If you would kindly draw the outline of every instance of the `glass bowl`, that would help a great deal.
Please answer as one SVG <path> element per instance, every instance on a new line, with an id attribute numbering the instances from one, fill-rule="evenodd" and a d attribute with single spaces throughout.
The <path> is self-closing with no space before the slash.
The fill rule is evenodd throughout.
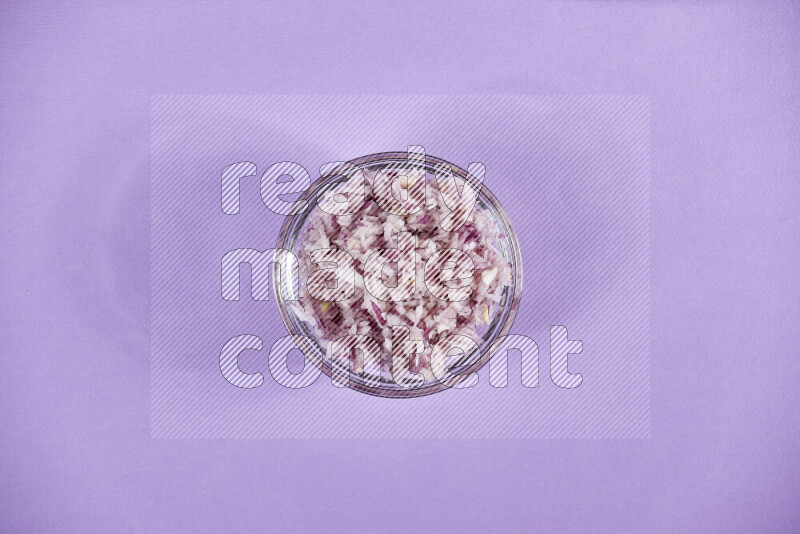
<path id="1" fill-rule="evenodd" d="M 478 182 L 462 168 L 436 157 L 424 155 L 424 165 L 428 177 L 433 176 L 438 165 L 447 165 L 455 175 L 472 184 L 477 193 L 476 209 L 481 209 L 490 221 L 498 226 L 502 237 L 494 245 L 511 265 L 511 283 L 504 288 L 489 325 L 479 332 L 478 349 L 464 355 L 448 366 L 450 377 L 445 380 L 426 380 L 410 388 L 396 384 L 389 373 L 368 376 L 353 371 L 351 365 L 343 366 L 330 358 L 311 325 L 297 316 L 291 305 L 282 299 L 279 287 L 297 283 L 302 287 L 305 281 L 293 279 L 289 268 L 279 274 L 276 261 L 272 277 L 275 297 L 282 320 L 298 347 L 309 361 L 329 377 L 347 377 L 346 385 L 351 389 L 376 396 L 395 398 L 419 397 L 459 386 L 471 374 L 485 365 L 500 345 L 496 340 L 509 333 L 518 310 L 522 291 L 523 273 L 519 246 L 514 230 L 502 205 L 486 186 Z M 322 175 L 299 197 L 292 212 L 285 218 L 277 240 L 276 248 L 292 251 L 296 255 L 308 216 L 317 208 L 318 199 L 323 198 L 343 182 L 349 179 L 347 172 L 340 166 Z M 366 172 L 401 167 L 409 163 L 409 154 L 404 152 L 388 152 L 363 156 L 344 164 L 358 167 Z M 414 164 L 422 164 L 421 158 Z"/>

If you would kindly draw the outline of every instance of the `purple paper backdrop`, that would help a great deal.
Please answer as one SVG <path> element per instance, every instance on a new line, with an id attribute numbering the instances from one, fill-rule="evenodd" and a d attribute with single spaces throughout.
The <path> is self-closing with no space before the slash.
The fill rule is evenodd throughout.
<path id="1" fill-rule="evenodd" d="M 0 509 L 0 530 L 7 532 L 324 532 L 361 530 L 369 518 L 385 532 L 418 530 L 421 524 L 441 531 L 684 532 L 793 532 L 798 530 L 798 374 L 798 221 L 798 7 L 790 3 L 597 2 L 502 6 L 461 2 L 377 7 L 345 3 L 332 8 L 301 4 L 140 3 L 112 6 L 8 3 L 0 7 L 2 197 L 3 281 L 0 466 L 4 489 Z M 315 441 L 150 440 L 149 432 L 149 110 L 151 94 L 215 94 L 478 94 L 651 94 L 652 191 L 651 440 Z"/>
<path id="2" fill-rule="evenodd" d="M 152 436 L 159 438 L 225 437 L 402 438 L 526 438 L 649 438 L 649 240 L 649 101 L 643 96 L 354 95 L 344 96 L 174 96 L 153 97 L 151 123 L 151 266 Z M 224 301 L 221 292 L 221 258 L 229 251 L 242 248 L 273 249 L 284 217 L 267 209 L 259 194 L 259 178 L 272 163 L 289 160 L 303 165 L 315 178 L 324 162 L 352 159 L 359 155 L 423 145 L 428 153 L 466 166 L 476 160 L 486 165 L 485 185 L 497 196 L 515 229 L 524 265 L 523 298 L 512 331 L 538 343 L 540 385 L 534 389 L 522 388 L 520 353 L 509 354 L 509 388 L 490 388 L 488 366 L 481 369 L 477 386 L 400 402 L 333 388 L 326 376 L 304 390 L 283 389 L 270 376 L 268 360 L 272 345 L 287 334 L 272 294 L 266 302 L 252 299 L 249 287 L 270 284 L 251 267 L 241 279 L 240 300 Z M 227 340 L 243 334 L 260 336 L 262 350 L 242 353 L 237 360 L 244 371 L 266 373 L 267 380 L 258 390 L 236 388 L 224 380 L 219 355 Z M 583 374 L 582 386 L 567 391 L 551 381 L 550 325 L 565 325 L 571 339 L 582 340 L 582 352 L 569 357 L 569 371 Z M 239 180 L 240 212 L 233 216 L 221 212 L 221 170 L 242 160 L 258 166 L 254 176 Z"/>

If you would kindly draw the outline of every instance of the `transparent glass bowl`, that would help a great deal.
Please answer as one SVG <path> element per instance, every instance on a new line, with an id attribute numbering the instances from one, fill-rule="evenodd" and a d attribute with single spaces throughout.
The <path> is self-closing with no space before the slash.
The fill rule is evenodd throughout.
<path id="1" fill-rule="evenodd" d="M 444 381 L 428 380 L 416 387 L 408 388 L 396 384 L 389 375 L 372 376 L 369 384 L 365 376 L 330 360 L 313 327 L 295 314 L 291 305 L 280 298 L 279 286 L 295 283 L 287 274 L 282 281 L 278 275 L 276 262 L 273 279 L 274 293 L 281 317 L 289 333 L 294 336 L 295 343 L 311 362 L 328 376 L 349 376 L 347 387 L 362 392 L 383 397 L 402 398 L 428 395 L 457 386 L 469 376 L 487 363 L 498 346 L 497 339 L 509 333 L 520 303 L 523 279 L 522 264 L 518 241 L 510 221 L 501 204 L 486 186 L 477 182 L 463 169 L 442 159 L 426 155 L 424 163 L 428 176 L 435 176 L 435 167 L 446 164 L 454 174 L 471 183 L 478 193 L 475 209 L 481 209 L 490 221 L 497 225 L 504 237 L 494 244 L 511 265 L 512 273 L 511 285 L 505 287 L 488 326 L 477 341 L 478 349 L 464 355 L 448 368 L 452 376 Z M 305 224 L 309 216 L 317 207 L 317 199 L 322 198 L 349 177 L 340 167 L 318 178 L 298 200 L 292 213 L 285 218 L 278 237 L 276 248 L 290 251 L 297 254 Z M 397 168 L 408 163 L 408 154 L 404 152 L 386 152 L 361 157 L 347 162 L 365 171 L 377 171 L 388 167 Z M 306 280 L 299 280 L 301 288 Z"/>

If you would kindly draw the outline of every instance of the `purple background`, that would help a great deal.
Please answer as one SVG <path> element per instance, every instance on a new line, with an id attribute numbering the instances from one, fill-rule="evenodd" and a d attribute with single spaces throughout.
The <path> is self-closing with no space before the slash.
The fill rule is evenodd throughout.
<path id="1" fill-rule="evenodd" d="M 152 438 L 222 437 L 227 438 L 500 438 L 650 438 L 649 397 L 649 240 L 649 101 L 641 96 L 394 95 L 200 96 L 154 96 L 151 119 L 151 276 Z M 283 217 L 266 208 L 259 192 L 259 178 L 273 162 L 298 161 L 316 177 L 321 164 L 419 144 L 429 153 L 463 165 L 480 160 L 486 167 L 485 184 L 496 194 L 516 231 L 524 267 L 523 298 L 511 332 L 525 336 L 539 344 L 539 388 L 522 388 L 520 353 L 509 354 L 509 388 L 491 388 L 486 365 L 475 387 L 401 401 L 389 400 L 333 387 L 326 376 L 302 391 L 279 387 L 267 369 L 271 346 L 287 333 L 273 295 L 269 301 L 256 301 L 249 295 L 253 268 L 242 269 L 240 301 L 224 301 L 221 294 L 221 257 L 228 251 L 246 247 L 264 250 L 275 247 Z M 262 351 L 243 351 L 237 361 L 242 371 L 265 373 L 266 383 L 252 391 L 231 386 L 220 373 L 220 350 L 229 339 L 242 334 L 257 335 L 264 341 Z M 584 341 L 581 354 L 569 357 L 569 370 L 586 378 L 579 388 L 565 390 L 550 380 L 550 325 L 566 325 L 570 338 Z M 224 167 L 245 159 L 257 165 L 258 173 L 240 180 L 240 213 L 232 217 L 221 212 L 220 179 Z"/>
<path id="2" fill-rule="evenodd" d="M 798 256 L 798 8 L 786 2 L 752 4 L 596 2 L 504 7 L 471 3 L 374 7 L 344 3 L 332 10 L 295 4 L 249 5 L 138 3 L 113 8 L 87 5 L 79 9 L 66 2 L 48 5 L 6 4 L 0 8 L 2 192 L 3 281 L 0 466 L 3 485 L 0 518 L 3 532 L 236 531 L 350 531 L 371 521 L 391 533 L 427 526 L 443 531 L 618 531 L 789 532 L 798 530 L 798 363 L 796 346 L 800 297 L 793 264 Z M 650 440 L 570 441 L 162 441 L 149 439 L 148 165 L 149 109 L 151 94 L 206 93 L 455 93 L 615 93 L 652 95 L 652 383 Z"/>

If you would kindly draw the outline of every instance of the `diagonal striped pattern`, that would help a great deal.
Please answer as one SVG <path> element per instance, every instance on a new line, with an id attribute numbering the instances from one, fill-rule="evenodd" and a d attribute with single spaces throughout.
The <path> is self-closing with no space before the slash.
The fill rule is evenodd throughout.
<path id="1" fill-rule="evenodd" d="M 458 183 L 455 175 L 449 167 L 443 164 L 437 165 L 436 176 L 442 198 L 450 213 L 440 223 L 442 229 L 449 232 L 456 231 L 468 220 L 476 204 L 477 196 L 476 189 L 483 181 L 485 174 L 485 166 L 477 161 L 469 164 L 467 171 L 471 180 L 464 180 L 462 184 Z"/>
<path id="2" fill-rule="evenodd" d="M 503 438 L 648 438 L 650 433 L 649 404 L 649 99 L 645 96 L 578 95 L 574 96 L 445 95 L 375 96 L 219 96 L 169 95 L 151 99 L 151 436 L 158 438 Z M 292 161 L 311 171 L 311 181 L 325 164 L 412 145 L 464 167 L 473 162 L 485 164 L 484 183 L 501 199 L 516 229 L 525 263 L 526 289 L 514 329 L 517 334 L 506 339 L 515 348 L 499 350 L 509 359 L 483 368 L 474 387 L 406 400 L 379 399 L 332 386 L 328 378 L 312 380 L 316 368 L 307 363 L 300 375 L 293 375 L 285 364 L 292 345 L 271 302 L 245 298 L 227 303 L 220 295 L 220 261 L 227 252 L 241 249 L 272 250 L 281 218 L 263 203 L 265 197 L 278 212 L 292 207 L 289 195 L 303 184 L 303 172 L 296 167 L 277 166 L 263 179 L 270 167 Z M 583 353 L 570 357 L 567 375 L 559 364 L 550 369 L 552 344 L 560 350 L 569 338 L 583 341 Z M 570 373 L 584 377 L 580 386 L 564 390 L 543 377 L 570 378 Z M 503 376 L 502 363 L 508 374 L 507 387 L 492 387 L 489 375 Z M 550 324 L 567 327 L 568 337 L 551 340 Z M 233 387 L 224 373 L 253 386 L 263 376 L 259 387 Z M 263 296 L 261 277 L 251 282 L 253 294 Z M 242 376 L 233 374 L 234 362 Z"/>
<path id="3" fill-rule="evenodd" d="M 516 351 L 520 356 L 520 376 L 522 386 L 530 388 L 539 387 L 539 352 L 537 343 L 532 339 L 526 336 L 513 334 L 499 338 L 495 341 L 496 351 L 489 363 L 489 379 L 492 386 L 498 388 L 509 387 L 509 368 L 508 364 L 510 351 Z"/>
<path id="4" fill-rule="evenodd" d="M 310 175 L 304 167 L 298 163 L 289 161 L 274 163 L 265 171 L 260 181 L 260 188 L 261 198 L 266 208 L 278 215 L 289 215 L 295 209 L 302 209 L 300 201 L 295 202 L 284 200 L 283 196 L 306 191 L 311 183 Z M 284 177 L 288 177 L 288 181 L 279 181 Z"/>
<path id="5" fill-rule="evenodd" d="M 244 263 L 251 266 L 251 293 L 254 300 L 264 301 L 269 300 L 270 283 L 274 265 L 278 265 L 279 286 L 280 298 L 291 301 L 298 299 L 300 288 L 299 267 L 297 257 L 290 251 L 279 249 L 273 249 L 262 251 L 251 249 L 236 249 L 226 253 L 222 258 L 221 277 L 222 298 L 227 301 L 238 301 L 240 297 L 241 278 L 240 268 Z"/>
<path id="6" fill-rule="evenodd" d="M 223 213 L 230 215 L 235 215 L 239 213 L 240 209 L 240 186 L 242 178 L 256 175 L 257 167 L 254 163 L 245 161 L 231 164 L 223 169 L 221 179 L 221 205 Z"/>
<path id="7" fill-rule="evenodd" d="M 459 284 L 446 285 L 446 281 L 462 280 L 471 276 L 475 268 L 474 260 L 463 251 L 455 249 L 441 249 L 431 255 L 425 265 L 425 275 L 424 282 L 429 292 L 438 299 L 450 302 L 458 302 L 467 300 L 475 289 L 474 284 L 468 283 L 463 285 Z M 447 268 L 447 276 L 443 275 Z"/>
<path id="8" fill-rule="evenodd" d="M 310 296 L 320 301 L 329 302 L 345 300 L 352 296 L 355 290 L 355 263 L 351 255 L 340 249 L 321 249 L 309 252 L 311 260 L 320 268 L 310 273 L 306 281 L 306 288 Z M 319 264 L 334 264 L 330 269 Z"/>
<path id="9" fill-rule="evenodd" d="M 567 389 L 578 388 L 584 379 L 580 373 L 569 373 L 568 364 L 570 355 L 579 354 L 583 351 L 583 343 L 579 340 L 570 340 L 568 337 L 568 331 L 566 327 L 559 325 L 555 326 L 551 326 L 550 345 L 550 376 L 552 381 L 556 386 Z"/>
<path id="10" fill-rule="evenodd" d="M 376 387 L 380 384 L 380 371 L 381 349 L 376 341 L 372 337 L 365 335 L 349 335 L 337 339 L 332 343 L 329 353 L 333 371 L 331 378 L 332 384 L 336 387 L 347 387 L 350 377 L 350 368 L 355 361 L 355 373 L 361 375 L 369 386 Z M 356 359 L 351 358 L 352 351 L 356 351 Z"/>
<path id="11" fill-rule="evenodd" d="M 426 192 L 425 150 L 422 146 L 413 145 L 407 147 L 408 161 L 402 164 L 392 165 L 377 173 L 373 180 L 372 186 L 374 198 L 382 210 L 400 216 L 406 216 L 419 212 L 424 208 Z M 406 200 L 397 200 L 403 198 Z"/>
<path id="12" fill-rule="evenodd" d="M 392 237 L 397 243 L 396 248 L 378 249 L 369 256 L 364 267 L 364 286 L 369 293 L 378 300 L 394 302 L 407 300 L 413 296 L 416 286 L 416 267 L 414 260 L 417 246 L 416 239 L 411 232 L 399 232 Z M 397 264 L 397 284 L 393 286 L 388 286 L 384 283 L 382 274 L 385 266 L 391 263 Z"/>
<path id="13" fill-rule="evenodd" d="M 260 373 L 244 373 L 238 366 L 238 358 L 243 351 L 249 349 L 259 351 L 263 348 L 263 342 L 258 336 L 248 335 L 238 335 L 231 339 L 224 345 L 220 355 L 220 369 L 222 374 L 229 383 L 237 387 L 247 389 L 257 388 L 264 383 L 264 376 Z"/>
<path id="14" fill-rule="evenodd" d="M 417 355 L 424 351 L 424 347 L 421 340 L 415 340 L 411 338 L 410 329 L 406 326 L 398 326 L 392 326 L 392 369 L 391 367 L 392 378 L 396 384 L 406 388 L 411 388 L 420 387 L 425 381 L 425 377 L 420 373 L 415 373 L 411 372 L 409 363 L 412 361 L 412 355 Z"/>
<path id="15" fill-rule="evenodd" d="M 457 334 L 453 334 L 445 337 L 434 345 L 432 349 L 431 364 L 431 369 L 435 377 L 441 382 L 447 382 L 454 374 L 450 371 L 460 358 L 480 349 L 476 341 L 466 336 Z M 473 373 L 463 381 L 453 386 L 456 389 L 465 389 L 473 387 L 478 383 L 478 378 L 477 373 Z"/>
<path id="16" fill-rule="evenodd" d="M 318 206 L 324 212 L 333 215 L 343 215 L 356 214 L 363 208 L 367 193 L 365 172 L 358 167 L 347 162 L 330 162 L 320 166 L 320 176 L 342 177 L 343 181 L 337 186 L 333 194 L 325 194 L 317 198 Z"/>
<path id="17" fill-rule="evenodd" d="M 306 359 L 302 352 L 297 348 L 302 341 L 297 336 L 285 336 L 278 339 L 273 345 L 270 351 L 268 365 L 270 374 L 277 384 L 283 387 L 291 389 L 301 389 L 306 388 L 314 384 L 321 374 L 320 370 Z M 288 356 L 293 350 L 302 355 L 304 364 L 302 369 L 299 373 L 294 373 L 289 369 Z"/>

